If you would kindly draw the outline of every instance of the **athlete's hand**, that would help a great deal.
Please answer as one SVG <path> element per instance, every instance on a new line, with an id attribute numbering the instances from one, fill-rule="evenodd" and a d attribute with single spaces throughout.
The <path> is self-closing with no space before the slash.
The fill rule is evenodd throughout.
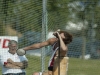
<path id="1" fill-rule="evenodd" d="M 21 56 L 25 55 L 26 53 L 27 52 L 23 49 L 18 49 L 17 52 L 18 55 Z"/>
<path id="2" fill-rule="evenodd" d="M 60 31 L 60 29 L 59 29 L 52 34 L 58 38 L 58 34 Z"/>

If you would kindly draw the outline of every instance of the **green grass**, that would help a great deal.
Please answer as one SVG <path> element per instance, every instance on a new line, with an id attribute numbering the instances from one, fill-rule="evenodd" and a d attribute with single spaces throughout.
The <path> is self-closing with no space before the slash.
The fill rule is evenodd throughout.
<path id="1" fill-rule="evenodd" d="M 100 60 L 85 60 L 73 58 L 71 58 L 70 57 L 69 62 L 68 75 L 100 75 L 100 70 L 99 72 L 100 68 L 99 66 L 100 64 Z"/>
<path id="2" fill-rule="evenodd" d="M 100 75 L 100 70 L 99 72 L 100 68 L 99 64 L 100 66 L 100 60 L 95 60 L 97 59 L 91 60 L 93 59 L 88 60 L 84 60 L 76 58 L 69 58 L 68 73 L 68 75 Z M 27 57 L 29 61 L 29 65 L 27 69 L 26 68 L 27 74 L 28 75 L 32 75 L 33 72 L 37 72 L 41 71 L 41 62 L 40 64 L 41 60 L 40 62 L 40 57 L 32 56 L 27 56 Z M 46 57 L 46 62 L 47 60 L 46 65 L 46 70 L 47 68 L 49 57 Z M 0 70 L 0 75 L 2 75 L 1 72 L 1 67 Z"/>

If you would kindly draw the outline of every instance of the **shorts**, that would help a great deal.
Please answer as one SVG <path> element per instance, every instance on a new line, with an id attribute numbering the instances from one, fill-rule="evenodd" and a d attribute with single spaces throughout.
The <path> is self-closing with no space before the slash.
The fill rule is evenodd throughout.
<path id="1" fill-rule="evenodd" d="M 53 66 L 49 66 L 48 69 L 49 71 L 53 71 Z"/>

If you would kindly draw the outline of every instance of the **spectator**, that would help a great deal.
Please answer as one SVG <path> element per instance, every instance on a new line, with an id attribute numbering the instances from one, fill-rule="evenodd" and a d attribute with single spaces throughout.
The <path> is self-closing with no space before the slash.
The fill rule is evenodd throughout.
<path id="1" fill-rule="evenodd" d="M 0 54 L 0 62 L 2 66 L 2 75 L 26 75 L 26 71 L 24 70 L 26 69 L 28 65 L 28 61 L 25 55 L 21 56 L 18 56 L 16 52 L 17 48 L 18 50 L 18 45 L 17 41 L 13 40 L 10 40 L 9 44 L 8 42 L 8 46 L 9 50 L 7 52 Z"/>

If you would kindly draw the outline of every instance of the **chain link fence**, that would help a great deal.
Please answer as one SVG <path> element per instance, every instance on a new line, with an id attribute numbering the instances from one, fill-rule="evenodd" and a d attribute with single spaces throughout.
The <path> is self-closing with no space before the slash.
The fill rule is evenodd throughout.
<path id="1" fill-rule="evenodd" d="M 68 71 L 68 75 L 99 75 L 100 73 L 99 69 L 100 57 L 100 20 L 99 22 L 100 16 L 100 1 L 98 0 L 74 0 L 0 0 L 0 36 L 18 36 L 19 48 L 24 48 L 22 47 L 28 46 L 32 44 L 47 40 L 47 39 L 52 37 L 52 33 L 56 30 L 58 29 L 65 30 L 73 34 L 73 41 L 68 46 L 69 50 L 67 54 L 69 58 L 69 64 Z M 27 51 L 26 55 L 29 61 L 29 67 L 25 70 L 27 71 L 27 75 L 32 75 L 33 72 L 42 71 L 47 70 L 49 58 L 52 53 L 50 50 L 51 47 L 44 47 L 42 48 L 37 50 Z M 1 72 L 1 68 L 0 70 Z"/>

